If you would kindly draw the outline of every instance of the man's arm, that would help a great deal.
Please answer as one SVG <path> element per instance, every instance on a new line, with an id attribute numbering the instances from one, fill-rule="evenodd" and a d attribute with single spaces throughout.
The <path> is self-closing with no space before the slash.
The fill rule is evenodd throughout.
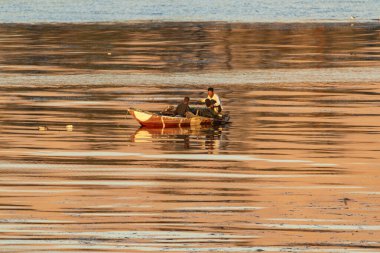
<path id="1" fill-rule="evenodd" d="M 176 116 L 179 112 L 180 108 L 180 104 L 178 105 L 177 105 L 174 111 L 174 113 Z"/>
<path id="2" fill-rule="evenodd" d="M 214 106 L 220 106 L 221 104 L 220 99 L 218 95 L 214 94 L 213 99 L 214 101 L 215 99 L 215 103 Z"/>

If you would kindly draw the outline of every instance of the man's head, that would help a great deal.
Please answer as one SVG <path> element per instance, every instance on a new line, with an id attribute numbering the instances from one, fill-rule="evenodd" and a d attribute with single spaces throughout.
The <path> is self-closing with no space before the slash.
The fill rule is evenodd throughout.
<path id="1" fill-rule="evenodd" d="M 209 88 L 208 89 L 208 95 L 209 97 L 213 97 L 214 93 L 214 89 L 211 87 Z"/>
<path id="2" fill-rule="evenodd" d="M 185 104 L 189 104 L 190 98 L 188 97 L 184 97 L 184 102 Z"/>

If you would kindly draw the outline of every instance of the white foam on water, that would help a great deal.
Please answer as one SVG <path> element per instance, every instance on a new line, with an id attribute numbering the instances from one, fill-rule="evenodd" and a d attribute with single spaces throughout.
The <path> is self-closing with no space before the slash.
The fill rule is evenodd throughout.
<path id="1" fill-rule="evenodd" d="M 90 151 L 79 151 L 75 152 L 63 151 L 38 151 L 36 152 L 30 152 L 31 155 L 46 156 L 74 157 L 129 157 L 133 156 L 146 158 L 163 159 L 168 159 L 191 160 L 200 160 L 223 161 L 262 161 L 276 163 L 310 163 L 313 162 L 308 160 L 286 159 L 270 159 L 262 158 L 246 155 L 222 155 L 200 154 L 147 154 L 139 153 L 117 152 Z"/>
<path id="2" fill-rule="evenodd" d="M 127 238 L 132 239 L 189 239 L 199 238 L 202 239 L 206 238 L 215 239 L 223 239 L 252 238 L 256 238 L 255 236 L 239 235 L 224 233 L 198 232 L 169 231 L 119 231 L 85 232 L 81 231 L 75 232 L 68 232 L 52 230 L 39 230 L 22 230 L 22 232 L 33 232 L 37 235 L 65 236 L 72 236 L 76 238 L 80 238 L 84 237 L 86 238 L 90 237 L 106 239 L 123 239 Z"/>
<path id="3" fill-rule="evenodd" d="M 311 163 L 310 166 L 321 167 L 333 167 L 337 166 L 337 164 L 327 163 Z"/>
<path id="4" fill-rule="evenodd" d="M 351 194 L 357 194 L 372 195 L 380 195 L 380 192 L 377 192 L 373 191 L 375 192 L 367 191 L 359 191 L 357 192 L 348 192 Z"/>
<path id="5" fill-rule="evenodd" d="M 255 236 L 244 236 L 219 233 L 203 233 L 168 231 L 125 231 L 111 232 L 107 231 L 103 232 L 72 232 L 42 231 L 30 230 L 29 232 L 35 236 L 39 235 L 62 236 L 71 236 L 64 240 L 59 239 L 39 240 L 20 240 L 14 239 L 4 240 L 0 240 L 3 249 L 9 250 L 14 249 L 20 250 L 28 248 L 30 250 L 46 249 L 45 245 L 51 249 L 76 249 L 76 252 L 81 249 L 90 249 L 94 250 L 98 249 L 109 250 L 113 249 L 155 252 L 216 252 L 256 252 L 260 251 L 271 252 L 309 252 L 344 253 L 377 252 L 376 249 L 358 249 L 350 247 L 334 248 L 325 248 L 278 246 L 259 246 L 250 247 L 244 246 L 222 247 L 199 247 L 199 242 L 207 239 L 213 242 L 221 240 L 233 242 L 237 239 L 251 238 L 249 239 L 258 238 Z M 126 245 L 125 242 L 118 242 L 98 241 L 98 239 L 109 239 L 124 240 L 141 239 L 150 241 L 138 242 L 129 242 Z M 169 239 L 170 245 L 162 242 Z M 178 240 L 182 243 L 176 243 L 172 240 Z M 189 242 L 183 242 L 183 240 L 192 240 Z M 155 243 L 158 239 L 161 243 Z"/>

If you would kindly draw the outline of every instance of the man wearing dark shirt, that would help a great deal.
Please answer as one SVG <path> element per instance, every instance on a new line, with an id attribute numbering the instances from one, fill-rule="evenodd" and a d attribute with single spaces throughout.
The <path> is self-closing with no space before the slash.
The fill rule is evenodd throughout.
<path id="1" fill-rule="evenodd" d="M 190 111 L 189 104 L 190 100 L 189 97 L 185 97 L 182 103 L 181 103 L 176 107 L 175 112 L 174 110 L 175 115 L 179 115 L 180 116 L 185 117 L 186 113 L 186 112 Z"/>

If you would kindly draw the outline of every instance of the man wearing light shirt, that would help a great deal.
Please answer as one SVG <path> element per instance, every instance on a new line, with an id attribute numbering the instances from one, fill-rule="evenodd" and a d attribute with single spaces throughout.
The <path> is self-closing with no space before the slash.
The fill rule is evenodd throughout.
<path id="1" fill-rule="evenodd" d="M 208 96 L 207 98 L 202 100 L 203 103 L 207 101 L 205 100 L 210 100 L 212 107 L 216 113 L 221 113 L 223 108 L 219 97 L 218 95 L 214 93 L 214 89 L 210 87 L 209 89 L 208 87 Z"/>

